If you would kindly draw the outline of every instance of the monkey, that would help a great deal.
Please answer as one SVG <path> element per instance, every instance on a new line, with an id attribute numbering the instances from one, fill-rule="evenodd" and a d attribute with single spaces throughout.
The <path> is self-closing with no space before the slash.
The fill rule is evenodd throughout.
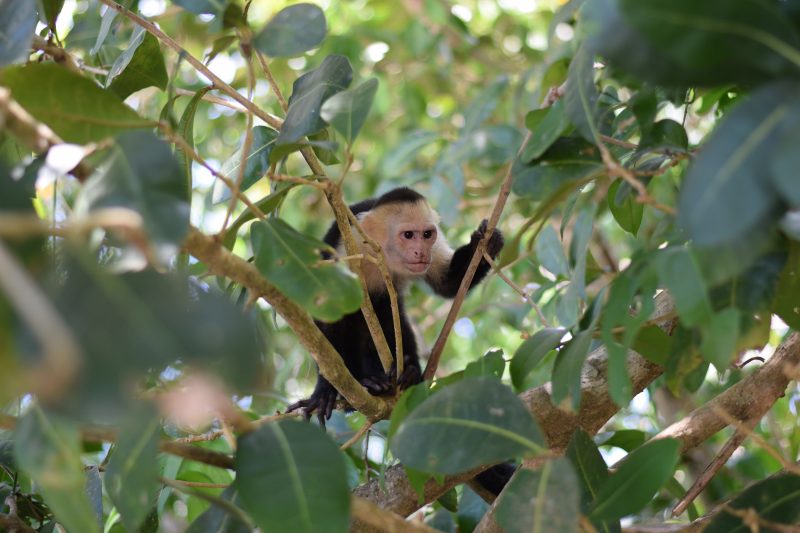
<path id="1" fill-rule="evenodd" d="M 403 349 L 403 370 L 398 377 L 396 361 L 389 373 L 384 371 L 363 314 L 360 309 L 331 323 L 315 322 L 341 356 L 353 377 L 373 395 L 391 394 L 398 387 L 403 390 L 422 381 L 417 342 L 405 310 L 403 294 L 410 281 L 421 279 L 436 293 L 448 299 L 455 296 L 477 246 L 487 232 L 487 219 L 482 221 L 467 243 L 454 251 L 448 244 L 439 227 L 439 216 L 423 195 L 407 187 L 400 187 L 387 192 L 379 197 L 363 200 L 350 206 L 365 234 L 380 245 L 386 257 L 386 263 L 396 289 Z M 395 361 L 395 336 L 390 299 L 382 276 L 376 264 L 364 261 L 362 266 L 368 294 Z M 317 383 L 310 397 L 289 405 L 286 412 L 301 410 L 307 420 L 315 410 L 321 427 L 330 418 L 339 393 L 318 371 Z M 341 256 L 345 255 L 343 240 L 338 226 L 334 221 L 322 240 Z M 487 243 L 486 250 L 491 259 L 496 258 L 505 243 L 502 233 L 496 228 Z M 482 257 L 469 289 L 476 286 L 488 273 L 491 265 Z M 361 253 L 373 254 L 366 244 L 361 242 Z M 323 258 L 332 258 L 331 252 L 323 252 Z"/>

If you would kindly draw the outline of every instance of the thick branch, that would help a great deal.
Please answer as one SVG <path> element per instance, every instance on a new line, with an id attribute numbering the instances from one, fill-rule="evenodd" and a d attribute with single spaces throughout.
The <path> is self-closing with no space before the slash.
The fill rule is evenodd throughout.
<path id="1" fill-rule="evenodd" d="M 236 256 L 223 247 L 219 240 L 204 234 L 192 227 L 184 243 L 185 250 L 206 264 L 213 273 L 225 276 L 249 289 L 254 296 L 262 297 L 274 307 L 294 331 L 302 344 L 312 355 L 317 363 L 322 374 L 347 400 L 356 409 L 372 420 L 376 420 L 385 417 L 390 409 L 386 402 L 379 398 L 371 395 L 355 380 L 347 369 L 342 359 L 305 310 L 290 300 L 273 285 L 265 279 L 253 265 Z"/>
<path id="2" fill-rule="evenodd" d="M 384 533 L 434 533 L 438 530 L 433 529 L 421 522 L 408 521 L 394 513 L 388 511 L 363 498 L 355 497 L 352 500 L 352 512 L 355 519 L 361 522 L 366 523 Z"/>

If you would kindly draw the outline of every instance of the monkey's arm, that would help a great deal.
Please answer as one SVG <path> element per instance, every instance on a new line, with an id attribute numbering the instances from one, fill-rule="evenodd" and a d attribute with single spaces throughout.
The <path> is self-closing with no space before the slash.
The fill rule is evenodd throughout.
<path id="1" fill-rule="evenodd" d="M 477 230 L 472 233 L 470 242 L 458 248 L 453 254 L 449 264 L 431 265 L 439 271 L 432 271 L 426 276 L 426 280 L 436 293 L 447 298 L 453 298 L 456 294 L 478 244 L 485 234 L 488 222 L 484 218 Z M 499 229 L 495 229 L 487 245 L 486 251 L 492 259 L 496 258 L 504 244 L 504 238 Z M 470 289 L 477 285 L 488 273 L 490 266 L 483 258 L 479 264 L 470 285 Z"/>

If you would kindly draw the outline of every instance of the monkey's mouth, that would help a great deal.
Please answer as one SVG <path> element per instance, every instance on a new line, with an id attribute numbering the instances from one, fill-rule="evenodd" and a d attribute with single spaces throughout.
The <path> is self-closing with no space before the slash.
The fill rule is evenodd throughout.
<path id="1" fill-rule="evenodd" d="M 406 264 L 407 268 L 412 272 L 417 273 L 423 273 L 429 268 L 430 264 L 429 262 L 410 262 Z"/>

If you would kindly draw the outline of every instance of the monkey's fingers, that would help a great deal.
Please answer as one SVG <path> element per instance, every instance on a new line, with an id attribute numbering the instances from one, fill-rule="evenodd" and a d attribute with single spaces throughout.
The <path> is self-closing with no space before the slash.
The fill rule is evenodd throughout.
<path id="1" fill-rule="evenodd" d="M 402 389 L 406 389 L 418 383 L 422 382 L 422 377 L 421 372 L 419 368 L 413 365 L 407 365 L 404 369 L 401 377 L 399 381 L 399 387 Z"/>
<path id="2" fill-rule="evenodd" d="M 304 415 L 308 418 L 310 415 L 310 411 L 313 411 L 316 405 L 316 401 L 312 398 L 310 398 L 298 401 L 292 404 L 287 407 L 285 413 L 290 413 L 297 410 L 303 410 Z M 305 411 L 309 410 L 309 412 Z"/>
<path id="3" fill-rule="evenodd" d="M 495 229 L 487 245 L 487 252 L 491 258 L 495 258 L 500 252 L 504 245 L 504 238 L 502 234 L 499 229 Z"/>
<path id="4" fill-rule="evenodd" d="M 364 378 L 359 382 L 373 395 L 381 395 L 389 392 L 394 388 L 393 381 L 389 375 L 381 377 L 368 377 Z"/>

